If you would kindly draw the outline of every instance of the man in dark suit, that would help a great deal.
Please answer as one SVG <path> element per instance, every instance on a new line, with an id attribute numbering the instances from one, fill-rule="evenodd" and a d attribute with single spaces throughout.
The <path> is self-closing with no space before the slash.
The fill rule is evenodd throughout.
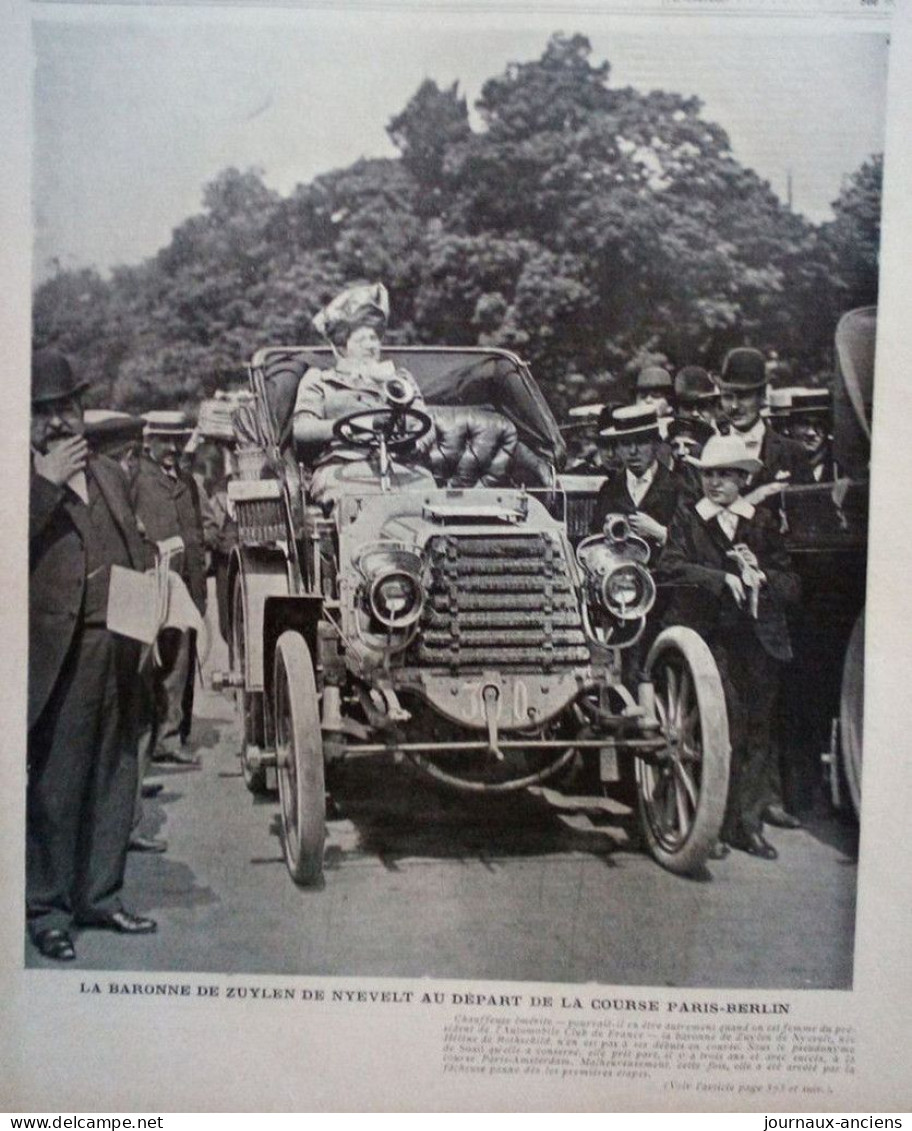
<path id="1" fill-rule="evenodd" d="M 730 350 L 724 361 L 719 381 L 722 411 L 730 421 L 732 434 L 743 440 L 749 454 L 762 462 L 762 469 L 751 477 L 746 497 L 752 503 L 772 512 L 783 529 L 785 525 L 781 490 L 787 485 L 810 484 L 813 480 L 811 465 L 806 451 L 800 443 L 767 425 L 761 414 L 766 393 L 767 369 L 763 354 L 749 347 Z M 768 822 L 782 828 L 800 828 L 802 822 L 783 806 L 782 774 L 776 761 L 769 765 L 771 798 L 765 815 Z"/>
<path id="2" fill-rule="evenodd" d="M 132 495 L 137 517 L 150 538 L 159 543 L 180 536 L 185 547 L 171 565 L 180 574 L 201 614 L 206 614 L 206 563 L 201 511 L 196 483 L 180 469 L 182 450 L 193 429 L 182 412 L 152 412 L 145 415 L 144 439 L 146 447 L 132 486 Z M 168 628 L 159 635 L 158 644 L 161 663 L 155 670 L 155 684 L 157 737 L 152 759 L 196 766 L 198 759 L 187 748 L 192 722 L 193 688 L 196 664 L 196 635 L 194 631 Z"/>
<path id="3" fill-rule="evenodd" d="M 35 353 L 32 368 L 28 732 L 26 892 L 28 932 L 42 955 L 63 962 L 76 957 L 70 931 L 73 924 L 135 934 L 155 931 L 155 921 L 124 911 L 120 901 L 136 786 L 137 748 L 132 706 L 139 646 L 106 629 L 108 587 L 112 565 L 142 570 L 152 562 L 135 523 L 122 470 L 108 458 L 89 456 L 83 433 L 81 394 L 85 387 L 62 354 L 49 350 Z"/>
<path id="4" fill-rule="evenodd" d="M 838 478 L 839 470 L 833 457 L 832 446 L 832 399 L 830 391 L 824 388 L 798 388 L 793 392 L 789 415 L 791 436 L 805 449 L 811 468 L 813 481 L 827 483 Z"/>
<path id="5" fill-rule="evenodd" d="M 143 419 L 126 413 L 102 409 L 86 410 L 84 417 L 84 435 L 90 454 L 107 456 L 118 464 L 131 484 L 136 473 L 142 443 Z M 152 659 L 147 648 L 143 652 L 138 675 L 136 710 L 140 744 L 133 830 L 129 844 L 129 851 L 162 853 L 167 850 L 167 842 L 144 834 L 140 830 L 144 815 L 142 798 L 155 795 L 162 790 L 162 783 L 143 781 L 148 770 L 149 742 L 142 740 L 142 720 L 150 720 L 154 715 L 153 683 L 151 676 Z M 153 733 L 149 724 L 145 735 Z"/>
<path id="6" fill-rule="evenodd" d="M 719 409 L 719 391 L 707 370 L 699 365 L 688 365 L 679 370 L 674 380 L 675 414 L 677 419 L 698 419 L 715 431 L 715 425 Z"/>
<path id="7" fill-rule="evenodd" d="M 732 432 L 743 441 L 749 454 L 761 462 L 762 468 L 750 479 L 750 492 L 753 503 L 774 501 L 784 484 L 806 484 L 812 482 L 811 468 L 806 452 L 800 443 L 768 427 L 761 414 L 765 399 L 767 376 L 764 357 L 758 350 L 743 347 L 732 350 L 726 355 L 718 382 L 721 410 L 730 423 Z"/>
<path id="8" fill-rule="evenodd" d="M 600 431 L 601 440 L 612 445 L 621 469 L 601 486 L 596 499 L 592 523 L 593 533 L 601 532 L 607 515 L 620 514 L 628 518 L 632 531 L 648 542 L 654 559 L 666 540 L 668 527 L 677 505 L 681 486 L 681 480 L 658 459 L 660 435 L 656 408 L 643 403 L 614 409 L 610 425 Z"/>
<path id="9" fill-rule="evenodd" d="M 665 623 L 690 626 L 707 641 L 716 660 L 724 686 L 732 749 L 730 790 L 722 836 L 725 843 L 767 860 L 777 857 L 776 849 L 763 837 L 763 824 L 770 802 L 771 718 L 778 687 L 779 667 L 792 657 L 785 607 L 797 603 L 800 589 L 773 513 L 762 507 L 756 508 L 741 497 L 750 476 L 760 472 L 759 460 L 748 452 L 742 440 L 734 435 L 710 437 L 695 464 L 700 471 L 703 495 L 697 502 L 683 506 L 675 515 L 658 568 L 659 580 L 673 589 Z"/>

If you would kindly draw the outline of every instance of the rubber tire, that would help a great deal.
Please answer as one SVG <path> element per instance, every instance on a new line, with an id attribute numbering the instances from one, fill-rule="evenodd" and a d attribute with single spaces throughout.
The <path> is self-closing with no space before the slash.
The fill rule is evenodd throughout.
<path id="1" fill-rule="evenodd" d="M 653 680 L 674 656 L 689 671 L 692 691 L 698 711 L 702 753 L 700 780 L 696 784 L 696 805 L 689 827 L 680 843 L 672 844 L 658 832 L 650 815 L 649 786 L 655 779 L 656 769 L 641 759 L 636 759 L 637 805 L 643 839 L 652 857 L 662 866 L 673 873 L 685 875 L 693 874 L 702 868 L 719 839 L 727 802 L 730 768 L 730 738 L 723 686 L 716 663 L 707 644 L 695 631 L 677 626 L 663 630 L 650 648 L 646 663 L 647 677 Z M 656 700 L 661 699 L 662 680 L 656 687 Z"/>
<path id="2" fill-rule="evenodd" d="M 274 679 L 276 746 L 283 846 L 288 870 L 296 884 L 303 886 L 318 886 L 322 881 L 326 823 L 325 774 L 319 701 L 312 658 L 304 638 L 297 632 L 286 630 L 279 639 L 274 658 Z"/>
<path id="3" fill-rule="evenodd" d="M 863 738 L 864 678 L 864 612 L 861 612 L 853 627 L 844 658 L 840 701 L 839 750 L 840 766 L 856 818 L 860 817 Z"/>
<path id="4" fill-rule="evenodd" d="M 241 745 L 240 756 L 243 778 L 248 791 L 257 797 L 270 792 L 267 783 L 267 772 L 265 767 L 251 767 L 245 754 L 249 744 L 262 749 L 265 739 L 262 726 L 263 712 L 263 692 L 249 692 L 244 689 L 237 689 L 236 699 Z M 246 648 L 242 585 L 238 579 L 233 590 L 230 642 L 230 666 L 233 672 L 240 668 L 243 675 Z M 261 725 L 255 721 L 258 713 Z"/>

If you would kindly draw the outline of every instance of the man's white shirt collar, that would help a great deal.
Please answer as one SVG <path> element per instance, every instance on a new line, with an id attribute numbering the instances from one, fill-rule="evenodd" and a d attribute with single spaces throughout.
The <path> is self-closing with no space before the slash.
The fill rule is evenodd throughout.
<path id="1" fill-rule="evenodd" d="M 657 463 L 655 459 L 641 477 L 637 477 L 629 469 L 625 469 L 626 483 L 628 491 L 635 504 L 639 505 L 651 486 L 657 471 Z"/>
<path id="2" fill-rule="evenodd" d="M 762 418 L 759 418 L 751 428 L 743 432 L 735 430 L 737 435 L 743 442 L 749 451 L 757 451 L 761 448 L 766 431 L 766 425 Z"/>

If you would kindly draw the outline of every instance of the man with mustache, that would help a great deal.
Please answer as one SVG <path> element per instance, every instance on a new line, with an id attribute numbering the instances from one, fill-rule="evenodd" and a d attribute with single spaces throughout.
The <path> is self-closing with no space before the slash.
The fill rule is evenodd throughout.
<path id="1" fill-rule="evenodd" d="M 149 537 L 160 543 L 180 536 L 185 549 L 172 560 L 172 567 L 180 574 L 201 614 L 206 614 L 206 565 L 201 511 L 197 487 L 192 478 L 181 471 L 181 456 L 193 428 L 183 412 L 158 411 L 145 414 L 144 441 L 146 447 L 131 489 L 137 516 Z M 199 760 L 187 747 L 191 728 L 196 659 L 196 632 L 167 627 L 159 635 L 158 646 L 161 663 L 154 672 L 157 735 L 148 740 L 154 744 L 152 761 L 197 765 Z"/>
<path id="2" fill-rule="evenodd" d="M 782 507 L 782 488 L 787 485 L 810 484 L 813 480 L 810 462 L 803 446 L 795 440 L 779 433 L 767 425 L 760 413 L 765 400 L 768 375 L 764 355 L 754 348 L 740 347 L 729 351 L 724 360 L 718 383 L 721 409 L 731 424 L 731 433 L 743 442 L 749 455 L 762 463 L 761 469 L 750 477 L 746 497 L 749 502 L 772 512 L 782 526 L 785 522 Z M 802 821 L 784 807 L 783 800 L 782 774 L 774 759 L 769 761 L 771 800 L 763 817 L 769 824 L 786 829 L 801 828 Z"/>
<path id="3" fill-rule="evenodd" d="M 140 570 L 152 564 L 150 550 L 141 537 L 130 504 L 126 479 L 118 466 L 106 457 L 90 455 L 83 433 L 82 394 L 88 383 L 78 378 L 66 356 L 47 349 L 33 356 L 30 489 L 30 554 L 26 901 L 29 936 L 43 956 L 60 962 L 74 959 L 73 926 L 102 928 L 129 934 L 154 932 L 155 921 L 126 912 L 120 902 L 136 787 L 137 751 L 133 706 L 139 646 L 106 628 L 108 586 L 113 565 Z"/>

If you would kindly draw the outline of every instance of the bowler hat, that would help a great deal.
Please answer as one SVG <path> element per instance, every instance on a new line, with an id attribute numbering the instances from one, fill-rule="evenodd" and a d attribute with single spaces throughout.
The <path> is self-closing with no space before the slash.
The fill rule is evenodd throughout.
<path id="1" fill-rule="evenodd" d="M 688 460 L 692 465 L 702 470 L 725 468 L 732 468 L 752 473 L 762 469 L 762 461 L 751 455 L 741 437 L 732 433 L 728 435 L 714 435 L 707 440 L 700 457 Z"/>
<path id="2" fill-rule="evenodd" d="M 739 347 L 729 351 L 724 360 L 718 384 L 723 391 L 746 392 L 761 389 L 767 384 L 766 364 L 763 355 L 756 349 L 745 347 Z"/>
<path id="3" fill-rule="evenodd" d="M 700 366 L 690 365 L 682 368 L 675 377 L 674 389 L 678 405 L 694 405 L 718 397 L 718 390 L 715 385 L 707 370 Z"/>
<path id="4" fill-rule="evenodd" d="M 31 369 L 31 400 L 33 404 L 56 400 L 67 397 L 73 397 L 88 387 L 89 381 L 77 376 L 68 358 L 56 349 L 44 349 L 33 353 Z"/>
<path id="5" fill-rule="evenodd" d="M 185 413 L 178 411 L 151 411 L 143 415 L 144 426 L 143 431 L 143 437 L 157 436 L 180 439 L 188 437 L 193 431 L 193 427 L 190 423 Z"/>
<path id="6" fill-rule="evenodd" d="M 659 439 L 660 433 L 656 409 L 652 405 L 636 404 L 612 409 L 610 426 L 601 429 L 598 435 L 616 440 L 623 440 L 629 438 L 636 440 Z"/>
<path id="7" fill-rule="evenodd" d="M 84 435 L 91 449 L 100 454 L 111 454 L 132 443 L 138 442 L 142 437 L 144 426 L 142 419 L 131 414 L 109 410 L 87 410 L 84 417 Z"/>
<path id="8" fill-rule="evenodd" d="M 673 392 L 674 386 L 670 373 L 661 366 L 647 366 L 638 373 L 635 387 L 637 392 L 656 391 Z"/>

